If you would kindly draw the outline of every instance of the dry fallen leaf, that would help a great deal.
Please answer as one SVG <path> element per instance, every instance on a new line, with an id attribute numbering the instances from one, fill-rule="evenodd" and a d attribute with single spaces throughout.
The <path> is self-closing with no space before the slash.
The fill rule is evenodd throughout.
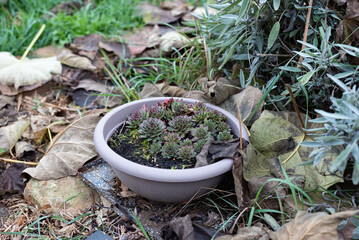
<path id="1" fill-rule="evenodd" d="M 265 110 L 261 115 L 259 119 L 254 122 L 251 128 L 250 144 L 245 151 L 246 156 L 244 159 L 244 178 L 248 181 L 253 177 L 260 177 L 270 175 L 270 159 L 279 158 L 283 164 L 283 167 L 294 176 L 303 176 L 305 179 L 305 189 L 310 190 L 315 190 L 320 187 L 327 188 L 343 180 L 341 178 L 333 176 L 328 173 L 327 165 L 322 162 L 315 167 L 311 165 L 299 165 L 310 160 L 309 156 L 311 149 L 301 146 L 298 147 L 303 138 L 303 133 L 301 129 L 299 121 L 295 113 L 284 111 L 278 113 Z M 311 123 L 306 128 L 311 129 Z M 320 173 L 326 173 L 325 177 Z"/>
<path id="2" fill-rule="evenodd" d="M 292 240 L 315 240 L 322 239 L 327 240 L 334 239 L 338 239 L 338 235 L 337 228 L 339 223 L 344 219 L 351 217 L 359 212 L 357 209 L 353 211 L 340 212 L 330 215 L 324 212 L 316 213 L 307 213 L 302 211 L 298 212 L 294 220 L 284 225 L 276 232 L 270 233 L 270 238 L 273 240 L 291 239 Z"/>
<path id="3" fill-rule="evenodd" d="M 31 85 L 47 80 L 51 78 L 51 73 L 60 74 L 62 70 L 62 67 L 60 62 L 55 59 L 57 57 L 28 59 L 26 57 L 23 61 L 19 60 L 10 53 L 8 52 L 0 52 L 0 84 L 11 86 L 14 86 L 16 90 L 21 86 Z"/>
<path id="4" fill-rule="evenodd" d="M 170 51 L 173 47 L 174 48 L 178 49 L 182 47 L 189 41 L 185 36 L 180 33 L 176 31 L 171 31 L 166 33 L 160 37 L 160 49 L 166 52 Z"/>
<path id="5" fill-rule="evenodd" d="M 239 93 L 231 96 L 219 106 L 223 108 L 230 112 L 237 117 L 239 112 L 241 117 L 242 122 L 247 126 L 251 126 L 254 121 L 258 119 L 261 113 L 261 110 L 263 106 L 263 103 L 256 113 L 252 118 L 250 122 L 248 121 L 257 105 L 260 101 L 263 95 L 260 89 L 250 86 L 248 86 L 243 90 Z"/>
<path id="6" fill-rule="evenodd" d="M 11 148 L 15 146 L 16 143 L 22 134 L 30 124 L 30 121 L 26 120 L 19 120 L 7 126 L 0 128 L 0 155 L 1 155 L 8 152 Z"/>
<path id="7" fill-rule="evenodd" d="M 161 81 L 161 82 L 156 83 L 156 87 L 165 95 L 172 97 L 182 97 L 186 92 L 186 90 L 181 87 L 180 87 L 173 83 L 169 84 L 165 81 Z"/>
<path id="8" fill-rule="evenodd" d="M 21 177 L 21 173 L 27 165 L 20 163 L 14 163 L 3 172 L 1 173 L 0 178 L 0 195 L 2 195 L 7 192 L 18 192 L 23 193 L 25 187 L 25 183 Z"/>
<path id="9" fill-rule="evenodd" d="M 99 43 L 99 47 L 102 48 L 108 52 L 112 52 L 116 54 L 119 58 L 129 58 L 130 56 L 130 51 L 127 46 L 127 45 L 122 43 L 110 41 L 100 41 Z"/>
<path id="10" fill-rule="evenodd" d="M 152 5 L 148 3 L 143 3 L 141 6 L 141 11 L 144 22 L 148 24 L 168 23 L 174 22 L 178 20 L 180 18 L 174 16 L 168 11 Z"/>
<path id="11" fill-rule="evenodd" d="M 40 161 L 39 165 L 34 168 L 28 168 L 23 171 L 32 177 L 39 180 L 45 180 L 62 178 L 68 176 L 77 174 L 77 171 L 84 163 L 97 155 L 93 141 L 93 132 L 100 118 L 98 114 L 94 114 L 82 118 L 69 125 L 67 129 L 55 137 L 52 144 Z"/>
<path id="12" fill-rule="evenodd" d="M 239 85 L 239 81 L 235 81 L 229 80 L 225 78 L 219 77 L 216 81 L 212 80 L 207 79 L 209 78 L 204 77 L 197 80 L 201 86 L 203 91 L 205 92 L 205 97 L 215 104 L 216 105 L 218 105 L 225 101 L 227 98 L 239 92 L 240 90 Z"/>
<path id="13" fill-rule="evenodd" d="M 259 240 L 264 236 L 268 234 L 261 228 L 256 226 L 251 226 L 253 227 L 242 227 L 240 228 L 235 236 L 230 235 L 222 236 L 214 239 L 217 240 Z"/>
<path id="14" fill-rule="evenodd" d="M 69 66 L 76 68 L 78 68 L 91 71 L 95 71 L 97 69 L 91 62 L 87 57 L 83 57 L 72 53 L 72 52 L 64 50 L 58 56 L 58 60 L 62 63 Z"/>

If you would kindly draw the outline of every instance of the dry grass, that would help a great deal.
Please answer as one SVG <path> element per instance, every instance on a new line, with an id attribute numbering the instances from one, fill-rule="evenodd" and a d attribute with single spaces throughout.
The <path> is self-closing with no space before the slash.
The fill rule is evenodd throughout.
<path id="1" fill-rule="evenodd" d="M 0 201 L 0 208 L 2 208 L 0 219 L 0 240 L 9 240 L 29 238 L 30 239 L 84 239 L 96 231 L 100 230 L 108 234 L 115 239 L 145 239 L 138 226 L 131 222 L 124 219 L 117 215 L 113 208 L 106 208 L 102 206 L 94 206 L 85 213 L 78 216 L 69 215 L 66 211 L 57 212 L 49 214 L 49 208 L 37 209 L 26 202 L 21 195 L 14 195 Z"/>

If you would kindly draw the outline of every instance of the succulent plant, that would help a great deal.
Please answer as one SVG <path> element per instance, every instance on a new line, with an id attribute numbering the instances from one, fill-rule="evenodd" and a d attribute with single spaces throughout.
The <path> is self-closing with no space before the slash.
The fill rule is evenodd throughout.
<path id="1" fill-rule="evenodd" d="M 169 121 L 170 120 L 174 117 L 172 116 L 174 116 L 172 111 L 170 110 L 166 110 L 164 115 L 164 119 Z"/>
<path id="2" fill-rule="evenodd" d="M 148 110 L 145 104 L 142 108 L 136 111 L 127 117 L 127 121 L 126 121 L 128 128 L 132 129 L 137 128 L 139 127 L 141 123 L 149 117 Z"/>
<path id="3" fill-rule="evenodd" d="M 150 153 L 152 154 L 156 154 L 160 152 L 162 147 L 162 146 L 161 142 L 157 141 L 155 142 L 153 142 L 150 146 Z"/>
<path id="4" fill-rule="evenodd" d="M 173 142 L 167 142 L 163 145 L 162 150 L 162 155 L 164 158 L 168 158 L 175 157 L 177 154 L 178 148 L 179 150 L 179 145 L 177 143 Z"/>
<path id="5" fill-rule="evenodd" d="M 203 127 L 205 126 L 201 125 L 200 126 L 192 130 L 191 133 L 197 141 L 198 140 L 202 139 L 206 139 L 211 136 L 210 135 L 210 134 L 208 130 L 208 127 Z"/>
<path id="6" fill-rule="evenodd" d="M 194 157 L 195 157 L 195 152 L 193 146 L 190 146 L 187 145 L 183 146 L 178 149 L 178 153 L 177 156 L 181 159 L 185 161 L 189 161 L 190 160 Z"/>
<path id="7" fill-rule="evenodd" d="M 193 126 L 192 119 L 193 118 L 186 115 L 175 116 L 170 122 L 169 120 L 167 130 L 172 132 L 176 132 L 177 133 L 182 137 L 188 132 L 190 131 Z"/>
<path id="8" fill-rule="evenodd" d="M 208 119 L 212 120 L 218 123 L 218 122 L 225 121 L 226 121 L 226 117 L 222 114 L 219 112 L 215 110 L 209 110 L 207 114 L 208 115 Z"/>
<path id="9" fill-rule="evenodd" d="M 217 126 L 216 122 L 215 122 L 211 120 L 205 119 L 203 125 L 203 126 L 208 127 L 208 131 L 213 134 L 214 133 L 217 131 Z M 226 125 L 228 126 L 227 123 Z"/>
<path id="10" fill-rule="evenodd" d="M 180 144 L 180 146 L 192 146 L 193 144 L 191 140 L 189 139 L 184 139 Z"/>
<path id="11" fill-rule="evenodd" d="M 233 139 L 233 137 L 230 133 L 229 131 L 223 131 L 219 133 L 217 137 L 218 140 L 223 142 L 227 142 Z"/>
<path id="12" fill-rule="evenodd" d="M 196 102 L 196 103 L 192 105 L 192 108 L 194 112 L 204 110 L 206 110 L 206 107 L 204 103 L 200 102 Z"/>
<path id="13" fill-rule="evenodd" d="M 230 131 L 230 127 L 229 126 L 226 122 L 222 121 L 220 122 L 218 122 L 217 125 L 217 130 L 220 132 L 226 131 Z"/>
<path id="14" fill-rule="evenodd" d="M 179 136 L 180 135 L 174 132 L 165 132 L 163 138 L 164 142 L 172 142 L 179 143 L 181 139 L 181 137 Z"/>
<path id="15" fill-rule="evenodd" d="M 149 141 L 153 141 L 159 139 L 162 134 L 165 130 L 166 126 L 165 124 L 162 120 L 155 118 L 149 117 L 149 118 L 145 120 L 140 124 L 138 132 L 139 133 L 141 138 L 144 138 L 148 140 Z"/>
<path id="16" fill-rule="evenodd" d="M 165 115 L 165 108 L 161 106 L 154 106 L 148 109 L 149 115 L 149 117 L 157 118 L 159 119 L 163 119 Z"/>
<path id="17" fill-rule="evenodd" d="M 208 111 L 203 109 L 195 112 L 194 111 L 193 117 L 193 121 L 197 123 L 204 122 L 204 121 L 208 116 Z"/>
<path id="18" fill-rule="evenodd" d="M 200 153 L 202 151 L 203 147 L 207 141 L 207 139 L 200 139 L 202 140 L 197 140 L 199 141 L 195 142 L 193 146 L 194 146 L 194 150 L 196 153 Z"/>
<path id="19" fill-rule="evenodd" d="M 175 101 L 172 101 L 171 105 L 171 109 L 174 115 L 177 116 L 183 114 L 184 112 L 185 105 L 188 105 L 182 102 L 184 101 L 173 100 Z"/>

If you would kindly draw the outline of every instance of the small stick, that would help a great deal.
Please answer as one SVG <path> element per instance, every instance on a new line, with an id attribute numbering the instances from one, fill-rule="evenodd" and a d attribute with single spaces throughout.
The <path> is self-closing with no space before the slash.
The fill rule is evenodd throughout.
<path id="1" fill-rule="evenodd" d="M 239 109 L 238 107 L 238 115 L 240 130 L 240 150 L 243 150 L 243 146 L 242 133 L 242 123 Z"/>
<path id="2" fill-rule="evenodd" d="M 299 119 L 300 123 L 302 127 L 302 131 L 305 135 L 305 131 L 303 130 L 305 127 L 304 123 L 302 119 L 299 111 L 298 106 L 297 104 L 294 96 L 290 86 L 289 84 L 285 84 L 285 85 L 288 90 L 292 101 L 297 115 Z"/>
<path id="3" fill-rule="evenodd" d="M 309 4 L 309 8 L 308 9 L 306 21 L 304 33 L 303 40 L 304 43 L 308 42 L 307 41 L 308 31 L 309 25 L 311 14 L 313 0 L 310 0 Z M 298 68 L 299 66 L 303 60 L 303 58 L 304 57 L 300 56 L 298 64 Z M 305 45 L 303 44 L 302 43 L 302 47 L 301 51 L 303 51 L 305 49 Z"/>
<path id="4" fill-rule="evenodd" d="M 39 164 L 36 162 L 29 162 L 17 160 L 15 160 L 4 158 L 0 158 L 0 160 L 7 162 L 16 163 L 23 163 L 29 165 L 33 165 L 35 166 Z"/>
<path id="5" fill-rule="evenodd" d="M 237 217 L 233 225 L 229 231 L 229 234 L 233 234 L 233 232 L 237 222 L 238 222 L 239 219 L 248 208 L 247 206 L 245 209 L 243 209 Z"/>
<path id="6" fill-rule="evenodd" d="M 31 49 L 42 33 L 46 26 L 47 25 L 43 24 L 40 29 L 36 35 L 33 39 L 29 46 L 28 46 L 26 50 L 22 56 L 20 60 L 22 62 L 25 58 Z"/>

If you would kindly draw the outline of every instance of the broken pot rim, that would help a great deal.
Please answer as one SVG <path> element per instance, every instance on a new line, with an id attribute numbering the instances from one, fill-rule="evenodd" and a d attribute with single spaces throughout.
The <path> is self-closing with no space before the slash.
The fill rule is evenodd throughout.
<path id="1" fill-rule="evenodd" d="M 223 159 L 217 162 L 202 167 L 183 169 L 164 169 L 142 165 L 131 161 L 123 157 L 115 152 L 108 146 L 107 141 L 109 139 L 113 132 L 123 121 L 119 121 L 117 125 L 106 135 L 105 130 L 105 126 L 109 119 L 115 117 L 119 112 L 123 111 L 127 108 L 136 106 L 136 105 L 140 106 L 138 109 L 146 103 L 155 101 L 158 102 L 170 99 L 172 97 L 155 97 L 132 101 L 115 108 L 105 115 L 98 123 L 95 129 L 94 136 L 94 141 L 96 149 L 100 156 L 112 166 L 116 170 L 144 179 L 163 182 L 186 182 L 201 181 L 201 180 L 220 175 L 232 169 L 233 163 L 233 159 Z M 220 112 L 226 116 L 228 120 L 234 122 L 239 130 L 239 120 L 232 115 L 232 114 L 225 110 L 209 103 L 203 102 L 209 107 Z M 192 104 L 196 102 L 202 102 L 195 99 L 173 97 L 173 99 L 182 100 L 187 103 Z M 245 128 L 242 123 L 242 138 L 249 141 L 249 137 Z"/>

